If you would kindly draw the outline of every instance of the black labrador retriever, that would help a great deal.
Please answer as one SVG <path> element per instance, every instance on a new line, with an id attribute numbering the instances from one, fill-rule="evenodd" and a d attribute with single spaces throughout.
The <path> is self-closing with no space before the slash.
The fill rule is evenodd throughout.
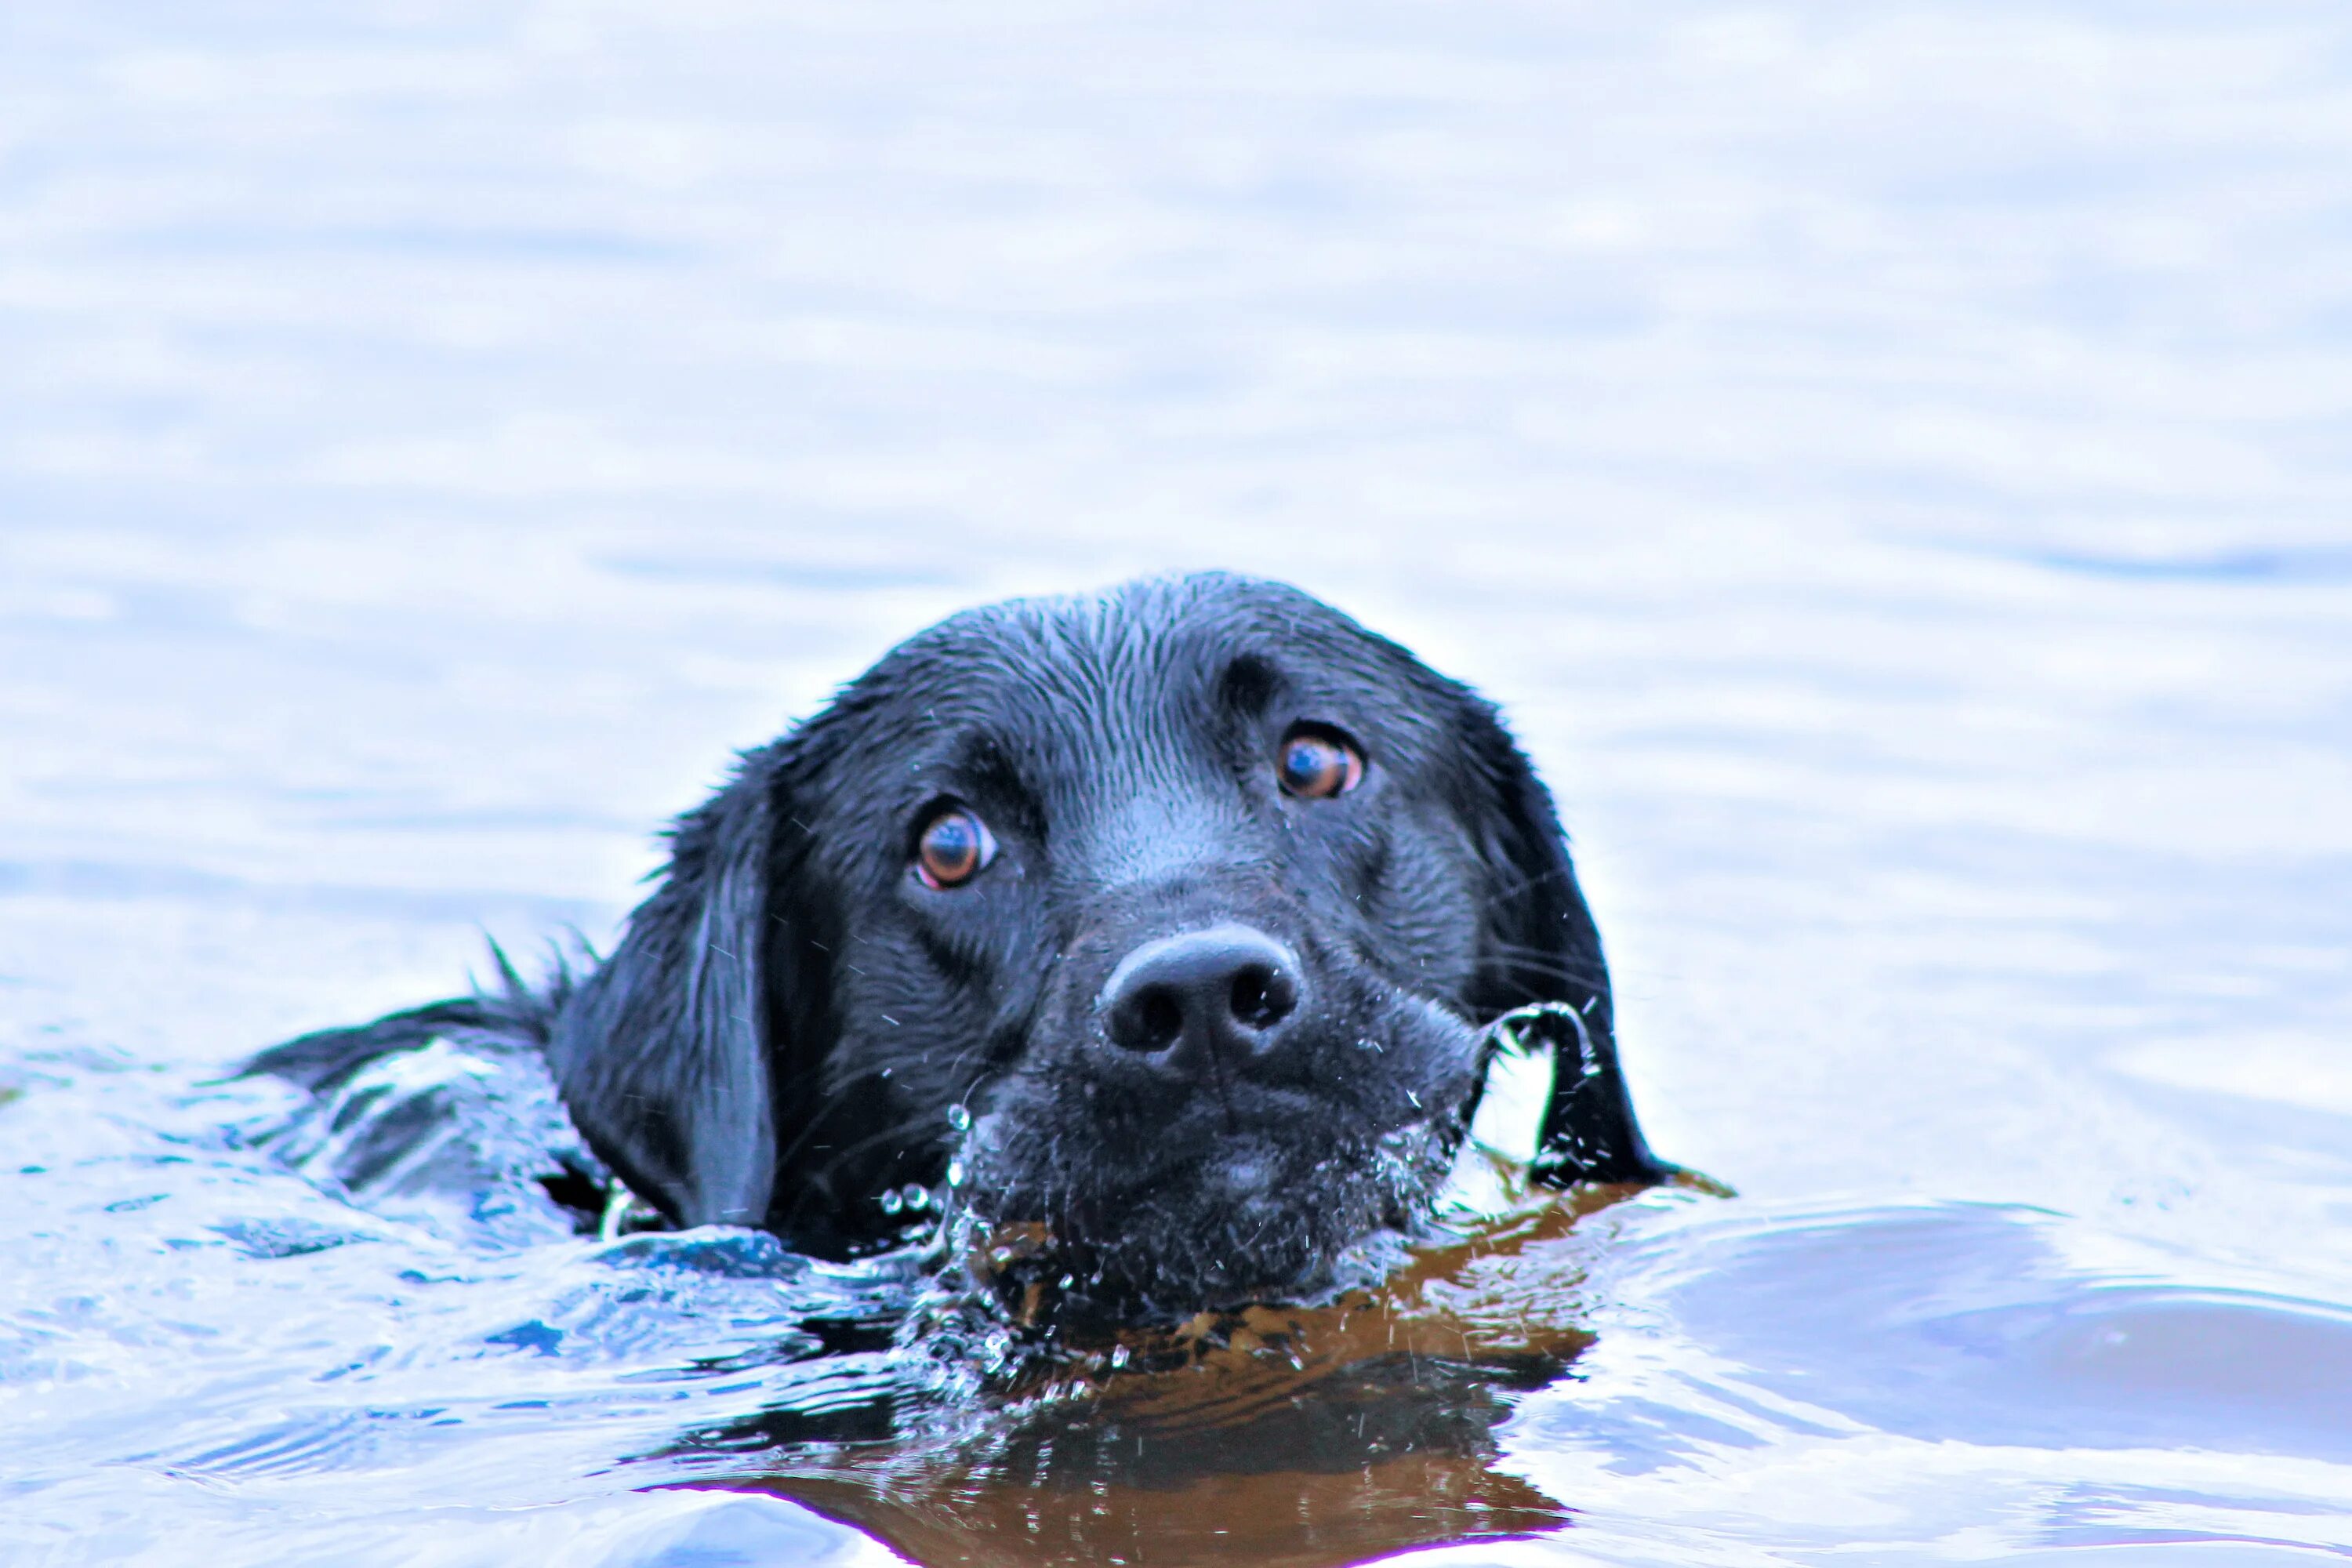
<path id="1" fill-rule="evenodd" d="M 1488 703 L 1298 590 L 1215 573 L 971 610 L 908 640 L 784 738 L 745 754 L 730 783 L 671 828 L 669 864 L 611 956 L 577 983 L 475 996 L 280 1046 L 253 1066 L 328 1091 L 373 1062 L 452 1033 L 545 1056 L 562 1107 L 594 1157 L 675 1224 L 761 1226 L 810 1254 L 845 1258 L 902 1237 L 908 1212 L 948 1203 L 984 1222 L 1049 1233 L 1056 1259 L 1097 1298 L 1160 1314 L 1317 1291 L 1348 1248 L 1415 1218 L 1445 1173 L 1479 1091 L 1491 1020 L 1538 1002 L 1565 1035 L 1536 1168 L 1549 1181 L 1657 1182 L 1672 1173 L 1644 1145 L 1617 1067 L 1604 960 L 1549 796 Z M 428 1131 L 415 1118 L 376 1139 L 379 1168 Z"/>

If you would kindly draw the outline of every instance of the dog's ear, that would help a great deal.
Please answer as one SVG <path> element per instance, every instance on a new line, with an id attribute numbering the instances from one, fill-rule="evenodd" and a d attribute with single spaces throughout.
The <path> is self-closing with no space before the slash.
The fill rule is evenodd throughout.
<path id="1" fill-rule="evenodd" d="M 593 1149 L 636 1192 L 681 1225 L 760 1225 L 769 1214 L 777 1155 L 768 988 L 764 973 L 782 770 L 782 743 L 745 754 L 732 779 L 709 802 L 677 820 L 669 832 L 670 858 L 656 889 L 632 914 L 618 949 L 583 984 L 557 1021 L 550 1054 L 568 1110 Z"/>
<path id="2" fill-rule="evenodd" d="M 1610 983 L 1598 933 L 1574 875 L 1565 838 L 1550 796 L 1490 705 L 1473 697 L 1465 752 L 1478 778 L 1472 826 L 1490 879 L 1480 965 L 1470 1000 L 1481 1023 L 1531 1004 L 1556 1003 L 1574 1017 L 1538 1015 L 1528 1028 L 1554 1047 L 1555 1081 L 1538 1137 L 1535 1174 L 1558 1185 L 1578 1181 L 1657 1182 L 1676 1172 L 1652 1153 L 1635 1118 L 1615 1049 Z"/>

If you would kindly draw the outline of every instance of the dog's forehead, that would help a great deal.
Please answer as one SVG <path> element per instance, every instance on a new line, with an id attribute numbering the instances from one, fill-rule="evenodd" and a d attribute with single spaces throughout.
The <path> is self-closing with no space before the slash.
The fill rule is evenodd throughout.
<path id="1" fill-rule="evenodd" d="M 1436 700 L 1449 687 L 1409 654 L 1298 590 L 1250 579 L 1209 574 L 1127 584 L 1097 595 L 1013 601 L 957 615 L 901 645 L 866 679 L 887 692 L 927 751 L 993 748 L 1043 762 L 1049 753 L 1100 758 L 1107 746 L 1158 754 L 1197 746 L 1214 731 L 1200 721 L 1222 712 L 1254 718 L 1267 702 L 1285 697 L 1326 720 L 1371 726 L 1411 749 L 1439 726 Z"/>

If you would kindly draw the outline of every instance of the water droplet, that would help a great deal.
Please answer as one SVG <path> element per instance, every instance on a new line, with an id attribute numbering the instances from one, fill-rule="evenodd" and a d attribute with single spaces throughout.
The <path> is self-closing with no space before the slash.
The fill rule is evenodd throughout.
<path id="1" fill-rule="evenodd" d="M 881 1194 L 879 1201 L 882 1208 L 886 1214 L 895 1215 L 900 1213 L 904 1206 L 900 1194 L 894 1189 Z"/>
<path id="2" fill-rule="evenodd" d="M 963 1162 L 960 1159 L 952 1159 L 949 1165 L 947 1174 L 948 1184 L 950 1188 L 961 1187 L 966 1177 L 966 1169 Z"/>
<path id="3" fill-rule="evenodd" d="M 920 1213 L 929 1208 L 931 1200 L 929 1192 L 919 1184 L 909 1184 L 901 1189 L 898 1194 L 906 1209 L 911 1213 Z"/>
<path id="4" fill-rule="evenodd" d="M 959 1133 L 969 1131 L 971 1121 L 971 1112 L 964 1105 L 959 1103 L 950 1106 L 948 1111 L 948 1118 L 950 1127 Z"/>

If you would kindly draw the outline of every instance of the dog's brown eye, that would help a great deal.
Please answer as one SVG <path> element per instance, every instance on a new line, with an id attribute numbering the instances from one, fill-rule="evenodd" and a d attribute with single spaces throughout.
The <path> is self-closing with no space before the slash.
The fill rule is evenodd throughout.
<path id="1" fill-rule="evenodd" d="M 1349 742 L 1331 731 L 1303 728 L 1293 731 L 1282 743 L 1278 769 L 1282 788 L 1295 796 L 1312 799 L 1331 798 L 1354 787 L 1361 779 L 1364 764 L 1360 753 Z"/>
<path id="2" fill-rule="evenodd" d="M 971 879 L 993 858 L 996 846 L 985 825 L 973 813 L 959 805 L 938 810 L 926 823 L 918 837 L 915 860 L 918 875 L 928 887 L 941 889 L 956 887 Z"/>

